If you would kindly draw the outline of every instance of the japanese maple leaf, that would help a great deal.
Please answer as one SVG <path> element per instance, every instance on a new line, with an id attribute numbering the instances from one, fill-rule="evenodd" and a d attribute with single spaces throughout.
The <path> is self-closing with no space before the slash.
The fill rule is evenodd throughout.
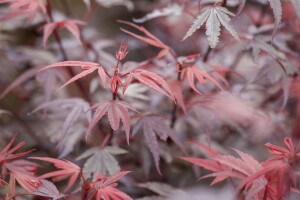
<path id="1" fill-rule="evenodd" d="M 16 147 L 11 148 L 15 139 L 17 135 L 16 133 L 13 138 L 11 140 L 6 146 L 6 147 L 1 150 L 0 155 L 0 163 L 3 163 L 8 161 L 14 159 L 21 157 L 29 153 L 34 150 L 31 150 L 24 152 L 13 154 L 16 151 L 20 148 L 25 144 L 25 142 L 21 142 L 15 146 Z"/>
<path id="2" fill-rule="evenodd" d="M 174 102 L 175 100 L 175 98 L 173 93 L 171 89 L 167 83 L 163 78 L 156 74 L 152 72 L 146 70 L 140 69 L 136 69 L 128 74 L 125 82 L 123 85 L 123 94 L 124 94 L 128 86 L 133 80 L 133 78 L 137 79 L 139 82 L 163 94 L 167 96 L 173 100 Z"/>
<path id="3" fill-rule="evenodd" d="M 96 200 L 110 200 L 108 199 L 117 200 L 132 200 L 132 198 L 128 196 L 128 195 L 117 189 L 116 190 L 117 183 L 114 183 L 117 181 L 127 174 L 131 172 L 129 171 L 123 171 L 110 176 L 102 176 L 100 173 L 98 176 L 96 182 L 93 183 L 94 187 L 94 188 L 96 191 L 92 193 L 91 197 L 88 199 L 91 200 L 96 194 Z"/>
<path id="4" fill-rule="evenodd" d="M 270 160 L 283 160 L 287 159 L 287 160 L 289 164 L 294 164 L 298 158 L 299 160 L 300 158 L 300 152 L 297 152 L 294 146 L 293 142 L 291 138 L 285 137 L 284 140 L 284 144 L 286 148 L 281 147 L 270 143 L 266 143 L 265 146 L 267 146 L 269 152 L 275 156 Z"/>
<path id="5" fill-rule="evenodd" d="M 40 70 L 38 71 L 43 71 L 51 68 L 64 67 L 70 66 L 71 67 L 81 67 L 81 68 L 83 71 L 72 78 L 64 84 L 58 89 L 55 91 L 59 91 L 60 90 L 69 84 L 92 73 L 97 70 L 100 78 L 101 79 L 104 86 L 105 88 L 106 82 L 106 73 L 104 69 L 97 63 L 91 62 L 73 61 L 62 61 L 64 62 L 60 62 L 47 66 L 44 67 Z"/>
<path id="6" fill-rule="evenodd" d="M 125 29 L 121 28 L 120 29 L 124 32 L 134 37 L 151 45 L 159 48 L 162 49 L 156 57 L 156 58 L 160 58 L 165 56 L 170 50 L 170 48 L 155 36 L 147 30 L 142 26 L 139 26 L 133 23 L 121 20 L 118 20 L 119 23 L 126 24 L 134 28 L 135 28 L 146 35 L 148 37 L 141 36 L 137 34 L 131 32 Z"/>
<path id="7" fill-rule="evenodd" d="M 22 159 L 18 159 L 16 160 L 4 163 L 2 166 L 2 173 L 7 174 L 8 174 L 11 172 L 17 172 L 22 174 L 26 174 L 29 175 L 34 176 L 35 172 L 36 172 L 39 165 L 33 162 L 26 160 Z"/>
<path id="8" fill-rule="evenodd" d="M 53 172 L 47 173 L 39 177 L 43 179 L 52 177 L 53 181 L 59 181 L 67 178 L 70 177 L 70 179 L 64 191 L 66 191 L 72 187 L 79 176 L 81 172 L 81 169 L 75 164 L 69 161 L 45 157 L 30 157 L 30 159 L 34 159 L 44 161 L 49 162 L 54 164 L 56 168 L 61 169 Z"/>
<path id="9" fill-rule="evenodd" d="M 103 103 L 99 103 L 91 107 L 93 108 L 91 109 L 96 108 L 94 115 L 88 129 L 86 137 L 88 137 L 92 129 L 103 116 L 107 114 L 111 127 L 113 130 L 117 130 L 119 127 L 120 119 L 122 122 L 125 130 L 127 141 L 129 144 L 130 128 L 130 116 L 128 110 L 129 109 L 133 111 L 138 112 L 138 111 L 131 107 L 128 103 L 124 101 L 112 100 L 113 101 L 108 101 Z"/>
<path id="10" fill-rule="evenodd" d="M 79 25 L 85 25 L 85 22 L 78 20 L 65 20 L 63 21 L 48 23 L 44 26 L 43 35 L 43 46 L 45 49 L 47 41 L 49 37 L 55 30 L 56 29 L 62 28 L 66 28 L 69 32 L 70 31 L 80 44 L 82 44 L 81 42 Z"/>
<path id="11" fill-rule="evenodd" d="M 235 149 L 232 149 L 241 157 L 239 158 L 229 155 L 221 155 L 211 151 L 213 157 L 209 159 L 203 159 L 184 157 L 182 159 L 193 163 L 206 169 L 214 172 L 214 173 L 207 175 L 201 178 L 216 177 L 211 184 L 217 183 L 229 177 L 238 179 L 242 181 L 241 184 L 248 190 L 246 199 L 250 199 L 250 198 L 259 196 L 260 192 L 264 191 L 267 184 L 267 179 L 263 176 L 274 167 L 273 166 L 266 168 L 260 163 L 251 156 L 245 153 Z M 259 171 L 259 177 L 257 174 Z M 245 179 L 247 181 L 244 183 Z M 237 187 L 240 189 L 242 187 Z"/>
<path id="12" fill-rule="evenodd" d="M 117 155 L 121 155 L 127 153 L 127 151 L 117 146 L 107 146 L 104 148 L 98 147 L 94 147 L 87 150 L 80 155 L 77 159 L 77 160 L 81 160 L 87 158 L 88 158 L 84 164 L 83 167 L 82 172 L 86 179 L 92 179 L 92 181 L 95 181 L 97 177 L 100 173 L 105 174 L 112 175 L 117 173 L 120 172 L 120 168 L 119 163 L 115 157 Z M 96 166 L 95 163 L 99 163 Z"/>
<path id="13" fill-rule="evenodd" d="M 187 39 L 189 37 L 206 22 L 206 34 L 208 37 L 209 44 L 211 48 L 215 48 L 218 42 L 219 42 L 219 38 L 221 30 L 221 25 L 223 25 L 227 31 L 229 31 L 232 36 L 237 40 L 240 41 L 239 37 L 237 33 L 232 27 L 229 23 L 230 23 L 231 18 L 230 20 L 229 16 L 234 16 L 234 14 L 230 12 L 227 8 L 221 6 L 215 5 L 213 6 L 207 6 L 202 9 L 201 13 L 193 23 L 193 24 L 188 31 L 184 37 L 183 40 Z"/>
<path id="14" fill-rule="evenodd" d="M 89 111 L 90 106 L 89 103 L 79 98 L 69 98 L 67 99 L 58 99 L 48 102 L 43 103 L 33 110 L 30 114 L 47 108 L 50 109 L 51 107 L 54 112 L 65 112 L 66 110 L 70 110 L 68 114 L 66 116 L 65 120 L 61 129 L 61 138 L 58 147 L 62 147 L 61 146 L 67 137 L 73 133 L 70 130 L 71 127 L 81 119 L 83 118 L 87 120 L 89 122 L 91 122 L 91 117 L 92 115 L 90 109 Z M 59 110 L 54 110 L 57 109 Z"/>
<path id="15" fill-rule="evenodd" d="M 15 195 L 16 189 L 16 180 L 20 185 L 20 186 L 26 190 L 28 192 L 34 192 L 41 184 L 38 178 L 30 174 L 25 174 L 21 172 L 17 172 L 17 171 L 15 172 L 11 172 L 10 175 L 9 186 L 11 195 Z"/>
<path id="16" fill-rule="evenodd" d="M 32 193 L 34 195 L 38 196 L 45 197 L 49 198 L 53 200 L 57 200 L 62 198 L 66 196 L 65 195 L 59 192 L 55 185 L 51 182 L 43 179 L 41 180 L 40 181 L 41 185 L 39 186 L 37 190 Z"/>
<path id="17" fill-rule="evenodd" d="M 270 41 L 271 43 L 272 38 L 268 36 L 258 36 L 260 35 L 253 37 L 251 35 L 251 39 L 248 40 L 245 44 L 246 44 L 245 49 L 252 49 L 252 56 L 253 60 L 257 65 L 259 62 L 259 56 L 262 50 L 268 54 L 273 58 L 275 59 L 284 60 L 286 59 L 286 55 L 282 52 L 275 48 L 273 45 L 269 44 Z"/>
<path id="18" fill-rule="evenodd" d="M 197 66 L 195 65 L 194 65 L 184 68 L 184 77 L 187 79 L 190 86 L 194 91 L 200 94 L 202 93 L 196 88 L 195 83 L 195 77 L 197 81 L 202 84 L 206 84 L 206 79 L 207 79 L 213 83 L 215 85 L 222 90 L 223 90 L 222 86 L 210 75 L 206 72 Z"/>
<path id="19" fill-rule="evenodd" d="M 166 141 L 168 137 L 169 138 L 176 144 L 185 152 L 185 150 L 176 134 L 168 125 L 164 124 L 163 120 L 161 117 L 148 115 L 141 118 L 134 127 L 133 131 L 133 135 L 137 133 L 140 128 L 141 130 L 142 128 L 145 141 L 150 150 L 151 154 L 152 153 L 157 171 L 158 171 L 160 175 L 161 173 L 159 166 L 160 155 L 159 152 L 159 145 L 157 137 L 159 137 L 161 140 Z"/>
<path id="20" fill-rule="evenodd" d="M 20 16 L 25 15 L 29 16 L 31 19 L 40 11 L 41 11 L 44 13 L 46 13 L 46 9 L 45 4 L 43 0 L 0 0 L 0 4 L 3 3 L 11 3 L 9 7 L 9 9 L 12 11 L 7 14 L 1 17 L 0 20 L 7 20 L 16 17 Z"/>

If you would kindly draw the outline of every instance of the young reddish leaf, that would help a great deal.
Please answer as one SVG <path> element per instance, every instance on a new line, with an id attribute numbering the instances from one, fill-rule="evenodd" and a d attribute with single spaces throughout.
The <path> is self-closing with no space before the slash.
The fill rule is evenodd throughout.
<path id="1" fill-rule="evenodd" d="M 202 84 L 206 84 L 206 79 L 207 79 L 213 83 L 215 85 L 222 90 L 223 90 L 222 86 L 210 75 L 206 72 L 198 67 L 194 65 L 190 67 L 186 67 L 184 70 L 184 75 L 185 77 L 188 81 L 191 88 L 196 92 L 200 94 L 202 93 L 200 92 L 199 92 L 195 85 L 195 76 L 197 80 L 197 81 L 201 83 Z"/>
<path id="2" fill-rule="evenodd" d="M 181 82 L 179 81 L 169 81 L 168 84 L 174 96 L 176 103 L 180 106 L 184 113 L 185 115 L 186 113 L 186 108 L 182 92 L 181 87 Z"/>
<path id="3" fill-rule="evenodd" d="M 58 89 L 55 91 L 59 91 L 60 90 L 69 84 L 92 73 L 97 70 L 98 70 L 98 72 L 99 76 L 104 84 L 105 87 L 106 81 L 106 76 L 104 76 L 105 71 L 104 70 L 98 63 L 91 62 L 73 61 L 65 61 L 57 63 L 44 67 L 40 70 L 38 71 L 43 71 L 51 68 L 62 67 L 70 66 L 73 67 L 80 67 L 84 70 L 83 71 L 72 78 Z"/>
<path id="4" fill-rule="evenodd" d="M 34 159 L 44 161 L 49 162 L 54 164 L 56 168 L 61 169 L 53 172 L 47 173 L 39 177 L 40 178 L 44 179 L 45 178 L 53 178 L 53 181 L 59 181 L 67 178 L 70 177 L 70 179 L 64 191 L 66 191 L 72 187 L 79 176 L 81 172 L 81 169 L 75 164 L 69 161 L 45 157 L 30 157 L 30 159 Z"/>
<path id="5" fill-rule="evenodd" d="M 120 46 L 118 51 L 116 52 L 115 57 L 116 57 L 118 61 L 120 61 L 124 59 L 128 53 L 127 49 L 128 47 L 128 43 L 123 41 Z"/>
<path id="6" fill-rule="evenodd" d="M 53 32 L 56 29 L 64 27 L 65 28 L 69 31 L 70 31 L 80 44 L 81 44 L 80 31 L 78 26 L 81 25 L 85 25 L 85 22 L 77 20 L 64 20 L 66 21 L 62 21 L 56 22 L 48 23 L 44 26 L 43 45 L 44 49 L 46 46 L 46 44 L 49 37 Z"/>
<path id="7" fill-rule="evenodd" d="M 140 119 L 134 127 L 133 131 L 133 135 L 137 133 L 139 129 L 142 129 L 145 140 L 145 141 L 151 152 L 154 158 L 156 168 L 161 176 L 161 172 L 159 166 L 160 155 L 159 154 L 159 144 L 157 138 L 158 136 L 161 140 L 166 141 L 168 137 L 169 138 L 176 144 L 185 152 L 185 150 L 175 132 L 170 127 L 163 123 L 163 119 L 160 117 L 154 116 L 148 115 L 150 116 L 145 116 Z"/>
<path id="8" fill-rule="evenodd" d="M 260 192 L 263 192 L 267 184 L 267 181 L 263 174 L 267 173 L 270 170 L 269 167 L 265 167 L 257 161 L 251 156 L 238 150 L 234 149 L 240 158 L 236 158 L 230 155 L 220 155 L 217 153 L 212 151 L 208 147 L 204 146 L 206 150 L 207 148 L 213 157 L 209 159 L 204 159 L 184 157 L 180 159 L 182 159 L 193 163 L 206 169 L 215 172 L 201 178 L 216 177 L 211 184 L 214 184 L 224 180 L 225 179 L 230 177 L 239 179 L 242 181 L 238 188 L 238 190 L 245 186 L 244 190 L 247 190 L 246 199 L 250 199 L 254 196 L 258 196 Z"/>
<path id="9" fill-rule="evenodd" d="M 30 150 L 25 152 L 14 154 L 13 153 L 23 146 L 25 143 L 26 142 L 21 142 L 15 146 L 16 147 L 11 148 L 14 141 L 17 135 L 16 133 L 13 138 L 11 140 L 7 145 L 6 147 L 1 150 L 0 155 L 0 163 L 3 163 L 12 159 L 15 159 L 23 156 L 29 153 L 34 150 Z"/>
<path id="10" fill-rule="evenodd" d="M 148 31 L 142 26 L 139 26 L 133 23 L 121 20 L 118 20 L 119 23 L 126 24 L 138 30 L 146 35 L 148 37 L 144 37 L 131 32 L 125 29 L 121 28 L 120 29 L 124 32 L 138 39 L 151 45 L 162 49 L 156 57 L 157 58 L 161 58 L 165 56 L 170 50 L 170 48 L 160 40 Z"/>
<path id="11" fill-rule="evenodd" d="M 38 0 L 0 0 L 0 4 L 5 3 L 11 3 L 8 9 L 12 11 L 1 17 L 0 20 L 7 20 L 16 17 L 24 15 L 29 16 L 32 20 L 38 12 L 41 11 L 44 13 L 46 13 L 46 7 L 44 1 Z"/>
<path id="12" fill-rule="evenodd" d="M 265 146 L 267 146 L 269 152 L 274 155 L 274 157 L 268 160 L 272 162 L 274 160 L 286 160 L 291 164 L 296 162 L 296 160 L 300 158 L 300 156 L 299 152 L 297 153 L 292 140 L 291 138 L 285 137 L 284 139 L 284 143 L 286 147 L 287 148 L 283 148 L 276 145 L 270 143 L 266 143 Z"/>
<path id="13" fill-rule="evenodd" d="M 39 187 L 41 183 L 40 184 L 39 178 L 37 178 L 31 175 L 18 172 L 12 172 L 10 173 L 10 177 L 9 184 L 10 192 L 12 196 L 15 195 L 16 189 L 16 180 L 20 185 L 20 186 L 26 190 L 26 191 L 31 193 L 35 191 Z"/>
<path id="14" fill-rule="evenodd" d="M 114 175 L 105 177 L 100 174 L 98 175 L 97 180 L 97 181 L 93 183 L 96 191 L 93 193 L 89 199 L 90 200 L 96 195 L 96 200 L 110 200 L 108 199 L 117 200 L 131 200 L 133 199 L 126 194 L 119 190 L 115 188 L 117 185 L 115 182 L 122 178 L 124 176 L 131 172 L 129 171 L 123 171 Z"/>
<path id="15" fill-rule="evenodd" d="M 53 32 L 56 28 L 57 24 L 55 22 L 49 23 L 51 22 L 47 23 L 48 24 L 44 25 L 43 30 L 43 48 L 46 48 L 46 44 L 48 40 L 48 39 Z"/>
<path id="16" fill-rule="evenodd" d="M 128 75 L 126 80 L 124 84 L 123 85 L 123 94 L 124 94 L 129 84 L 132 82 L 133 78 L 137 79 L 139 82 L 163 94 L 167 96 L 173 100 L 174 102 L 175 100 L 175 98 L 173 93 L 171 89 L 164 79 L 158 75 L 152 72 L 147 71 L 142 69 L 136 69 Z"/>
<path id="17" fill-rule="evenodd" d="M 130 116 L 128 110 L 129 109 L 133 111 L 138 112 L 138 111 L 131 107 L 127 102 L 123 101 L 120 101 L 115 100 L 111 101 L 108 101 L 104 103 L 100 103 L 93 106 L 92 105 L 92 109 L 96 108 L 94 115 L 90 124 L 86 135 L 86 140 L 90 134 L 92 129 L 103 116 L 107 114 L 111 127 L 113 130 L 117 130 L 119 127 L 120 120 L 122 121 L 125 131 L 127 141 L 129 145 L 130 127 Z"/>

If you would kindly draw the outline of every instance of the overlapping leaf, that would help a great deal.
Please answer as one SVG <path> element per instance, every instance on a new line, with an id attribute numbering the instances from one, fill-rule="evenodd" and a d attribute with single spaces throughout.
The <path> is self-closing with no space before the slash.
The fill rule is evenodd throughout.
<path id="1" fill-rule="evenodd" d="M 61 111 L 61 109 L 65 109 L 67 110 L 71 109 L 71 110 L 66 117 L 62 128 L 61 135 L 61 139 L 58 145 L 59 147 L 63 143 L 65 139 L 70 133 L 69 129 L 83 116 L 89 122 L 91 122 L 92 115 L 90 109 L 89 103 L 81 99 L 77 98 L 71 98 L 67 99 L 59 99 L 48 102 L 46 102 L 40 105 L 31 112 L 32 113 L 37 112 L 44 109 L 49 108 L 55 109 L 60 108 L 58 111 L 62 112 Z"/>
<path id="2" fill-rule="evenodd" d="M 34 159 L 49 162 L 54 164 L 56 168 L 60 169 L 59 170 L 52 172 L 47 173 L 39 177 L 40 178 L 44 179 L 45 178 L 53 178 L 53 181 L 59 181 L 67 178 L 70 177 L 69 181 L 65 189 L 65 191 L 66 191 L 72 187 L 79 176 L 81 172 L 81 169 L 75 164 L 69 161 L 45 157 L 31 157 L 29 158 Z"/>
<path id="3" fill-rule="evenodd" d="M 234 17 L 234 14 L 230 12 L 227 8 L 219 6 L 208 6 L 203 9 L 201 13 L 193 23 L 193 24 L 188 31 L 184 37 L 183 40 L 187 39 L 189 37 L 206 22 L 206 34 L 208 37 L 209 44 L 211 48 L 215 48 L 218 42 L 219 42 L 219 38 L 221 29 L 220 26 L 224 26 L 226 30 L 230 32 L 230 33 L 236 40 L 240 41 L 239 37 L 237 33 L 232 27 L 229 23 L 230 23 L 230 20 L 229 15 Z"/>
<path id="4" fill-rule="evenodd" d="M 131 200 L 133 199 L 123 192 L 115 188 L 117 185 L 115 182 L 122 178 L 124 176 L 131 172 L 129 171 L 123 171 L 110 176 L 104 176 L 100 174 L 98 175 L 97 180 L 98 181 L 94 182 L 94 186 L 96 191 L 91 195 L 90 199 L 94 196 L 96 195 L 96 200 L 110 200 L 108 199 L 117 200 Z"/>
<path id="5" fill-rule="evenodd" d="M 0 18 L 0 20 L 7 20 L 11 19 L 15 17 L 22 16 L 24 15 L 30 17 L 30 19 L 33 19 L 37 13 L 41 11 L 41 12 L 46 13 L 46 7 L 44 2 L 40 0 L 0 0 L 0 4 L 3 3 L 11 3 L 9 7 L 10 12 Z"/>
<path id="6" fill-rule="evenodd" d="M 134 37 L 151 45 L 162 49 L 156 57 L 157 58 L 161 58 L 165 56 L 170 50 L 170 48 L 155 36 L 147 30 L 142 26 L 135 25 L 134 23 L 129 22 L 121 20 L 118 20 L 118 22 L 129 25 L 130 26 L 138 30 L 146 35 L 148 37 L 141 36 L 137 34 L 131 32 L 125 29 L 121 28 L 122 31 Z"/>
<path id="7" fill-rule="evenodd" d="M 195 164 L 209 170 L 215 172 L 205 176 L 202 178 L 212 177 L 216 177 L 211 184 L 215 184 L 225 179 L 230 177 L 232 178 L 236 178 L 242 181 L 248 180 L 246 187 L 247 190 L 246 199 L 250 199 L 253 197 L 257 198 L 259 193 L 264 191 L 264 189 L 267 185 L 267 181 L 264 176 L 264 172 L 265 173 L 271 169 L 264 169 L 262 164 L 257 161 L 251 156 L 238 150 L 234 149 L 236 153 L 241 157 L 237 158 L 230 155 L 216 155 L 208 159 L 204 159 L 184 157 L 182 159 Z M 259 172 L 263 174 L 254 178 L 253 175 Z"/>
<path id="8" fill-rule="evenodd" d="M 70 79 L 69 81 L 64 84 L 58 89 L 56 90 L 58 91 L 60 90 L 69 84 L 92 73 L 97 70 L 98 70 L 98 74 L 105 88 L 106 82 L 106 74 L 104 69 L 97 63 L 92 62 L 74 61 L 62 61 L 64 62 L 60 62 L 44 67 L 40 70 L 38 71 L 43 71 L 48 69 L 60 67 L 68 67 L 66 66 L 75 67 L 81 67 L 81 68 L 83 71 Z"/>
<path id="9" fill-rule="evenodd" d="M 278 59 L 282 60 L 286 59 L 286 55 L 278 50 L 272 45 L 268 43 L 271 39 L 272 38 L 260 36 L 257 36 L 252 39 L 253 40 L 248 40 L 246 44 L 246 49 L 248 49 L 252 48 L 252 53 L 253 61 L 256 63 L 258 63 L 259 59 L 259 55 L 261 51 L 263 51 L 267 53 L 273 57 L 274 59 Z"/>
<path id="10" fill-rule="evenodd" d="M 206 84 L 206 79 L 210 81 L 216 86 L 222 90 L 223 90 L 222 86 L 210 75 L 206 72 L 200 68 L 195 65 L 191 65 L 193 66 L 186 67 L 184 70 L 184 75 L 185 77 L 188 81 L 191 88 L 196 92 L 200 94 L 202 93 L 196 88 L 195 82 L 195 78 L 196 78 L 198 82 L 202 84 Z"/>
<path id="11" fill-rule="evenodd" d="M 149 148 L 151 153 L 152 153 L 157 171 L 158 171 L 160 175 L 161 173 L 159 166 L 160 155 L 159 151 L 159 147 L 158 138 L 159 138 L 164 141 L 166 141 L 168 137 L 169 138 L 176 144 L 184 151 L 185 151 L 178 137 L 174 131 L 174 130 L 165 124 L 164 123 L 162 118 L 157 116 L 153 116 L 149 115 L 150 116 L 145 116 L 138 121 L 133 130 L 133 134 L 137 133 L 139 129 L 143 129 L 143 135 L 146 143 Z"/>
<path id="12" fill-rule="evenodd" d="M 93 182 L 94 181 L 95 181 L 99 173 L 100 174 L 105 174 L 112 175 L 117 173 L 120 172 L 120 167 L 118 162 L 115 158 L 114 155 L 120 155 L 125 153 L 128 152 L 116 146 L 108 146 L 102 149 L 98 147 L 91 148 L 82 153 L 77 159 L 78 160 L 85 159 L 83 158 L 88 158 L 83 167 L 83 173 L 86 178 L 91 178 Z"/>
<path id="13" fill-rule="evenodd" d="M 62 27 L 66 28 L 69 32 L 73 34 L 73 35 L 80 44 L 81 44 L 80 31 L 78 26 L 81 25 L 85 25 L 85 22 L 77 20 L 66 20 L 64 21 L 54 22 L 48 23 L 44 26 L 43 35 L 43 47 L 45 48 L 48 39 L 55 29 L 62 28 Z"/>
<path id="14" fill-rule="evenodd" d="M 128 86 L 133 80 L 133 78 L 137 79 L 139 82 L 163 94 L 175 101 L 175 98 L 173 93 L 171 89 L 167 83 L 163 78 L 156 74 L 152 72 L 146 70 L 140 69 L 136 69 L 128 75 L 126 80 L 124 84 L 123 85 L 123 92 L 124 94 Z"/>
<path id="15" fill-rule="evenodd" d="M 49 198 L 53 200 L 57 200 L 61 199 L 66 196 L 65 195 L 59 192 L 55 185 L 51 182 L 44 179 L 40 180 L 41 184 L 36 191 L 35 191 L 31 194 L 38 196 Z"/>
<path id="16" fill-rule="evenodd" d="M 86 137 L 88 137 L 91 132 L 92 129 L 98 122 L 103 116 L 107 114 L 111 127 L 113 130 L 117 130 L 119 127 L 120 119 L 122 122 L 125 130 L 127 142 L 129 143 L 130 129 L 130 116 L 128 110 L 128 109 L 133 111 L 138 112 L 133 108 L 126 102 L 125 101 L 111 100 L 113 101 L 108 101 L 103 103 L 99 103 L 91 107 L 93 108 L 91 109 L 96 108 L 94 115 L 88 129 Z"/>
<path id="17" fill-rule="evenodd" d="M 25 142 L 21 142 L 15 146 L 16 147 L 11 148 L 17 135 L 16 133 L 14 136 L 6 146 L 6 147 L 1 150 L 0 155 L 0 163 L 1 163 L 14 159 L 21 157 L 29 153 L 34 150 L 31 150 L 24 152 L 14 154 L 14 152 L 18 150 L 20 148 L 25 144 Z"/>

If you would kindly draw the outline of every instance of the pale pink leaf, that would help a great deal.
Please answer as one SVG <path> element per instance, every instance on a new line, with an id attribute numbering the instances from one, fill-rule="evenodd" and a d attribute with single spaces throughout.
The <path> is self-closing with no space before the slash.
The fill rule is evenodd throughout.
<path id="1" fill-rule="evenodd" d="M 51 182 L 43 179 L 40 181 L 42 185 L 38 187 L 38 189 L 34 192 L 31 194 L 35 195 L 50 198 L 53 200 L 57 200 L 63 198 L 65 195 L 59 192 L 55 185 Z"/>

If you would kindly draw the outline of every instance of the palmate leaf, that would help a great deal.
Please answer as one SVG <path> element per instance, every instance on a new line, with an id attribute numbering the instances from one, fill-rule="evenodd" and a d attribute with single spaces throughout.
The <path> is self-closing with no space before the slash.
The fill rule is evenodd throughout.
<path id="1" fill-rule="evenodd" d="M 59 88 L 56 91 L 56 92 L 60 90 L 69 84 L 92 73 L 97 70 L 98 70 L 98 74 L 100 78 L 102 81 L 103 86 L 105 87 L 106 83 L 106 74 L 104 69 L 97 63 L 92 62 L 74 61 L 62 61 L 64 62 L 60 62 L 50 65 L 46 66 L 39 70 L 39 72 L 42 71 L 53 68 L 62 67 L 69 67 L 67 66 L 74 67 L 81 67 L 83 71 L 75 76 L 73 77 Z"/>
<path id="2" fill-rule="evenodd" d="M 123 94 L 124 94 L 128 86 L 133 80 L 133 78 L 137 79 L 139 82 L 163 94 L 167 96 L 173 100 L 174 102 L 175 100 L 175 98 L 173 93 L 171 89 L 167 83 L 163 78 L 156 74 L 152 72 L 146 70 L 140 69 L 136 69 L 128 75 L 124 84 L 123 85 Z"/>
<path id="3" fill-rule="evenodd" d="M 81 26 L 85 25 L 85 22 L 78 20 L 64 20 L 66 21 L 62 21 L 56 22 L 48 23 L 44 26 L 43 35 L 43 46 L 45 49 L 47 41 L 50 36 L 54 31 L 56 29 L 64 27 L 65 28 L 75 37 L 78 42 L 82 45 L 81 39 L 80 36 L 80 30 L 78 26 L 81 25 Z"/>
<path id="4" fill-rule="evenodd" d="M 271 169 L 267 169 L 260 163 L 251 156 L 245 153 L 235 149 L 232 149 L 241 157 L 239 158 L 229 155 L 213 154 L 214 156 L 208 159 L 193 158 L 187 157 L 180 158 L 197 165 L 213 172 L 215 172 L 211 174 L 207 175 L 201 178 L 215 177 L 211 184 L 215 184 L 227 178 L 235 178 L 241 180 L 241 185 L 244 186 L 247 191 L 246 195 L 246 199 L 250 199 L 255 196 L 259 196 L 259 192 L 264 192 L 264 188 L 265 188 L 267 184 L 267 180 L 263 175 Z M 199 145 L 200 149 L 203 147 Z M 241 189 L 240 185 L 238 188 Z"/>
<path id="5" fill-rule="evenodd" d="M 66 117 L 61 130 L 61 139 L 58 145 L 59 148 L 63 144 L 65 139 L 69 136 L 70 132 L 70 128 L 83 116 L 89 122 L 91 122 L 92 116 L 89 103 L 79 98 L 70 98 L 68 99 L 59 99 L 48 102 L 43 103 L 33 110 L 30 114 L 46 109 L 50 109 L 50 108 L 54 110 L 57 109 L 56 112 L 60 112 L 63 110 L 70 110 L 70 111 Z"/>
<path id="6" fill-rule="evenodd" d="M 39 177 L 40 178 L 44 179 L 47 178 L 53 178 L 53 181 L 60 181 L 69 177 L 70 177 L 70 179 L 64 191 L 66 191 L 72 187 L 81 173 L 81 169 L 75 164 L 69 161 L 65 160 L 56 159 L 47 157 L 30 157 L 30 159 L 32 159 L 44 161 L 48 162 L 53 163 L 58 170 L 56 171 L 47 173 Z"/>
<path id="7" fill-rule="evenodd" d="M 202 93 L 196 88 L 195 81 L 195 77 L 197 81 L 202 84 L 206 84 L 206 79 L 213 83 L 216 86 L 220 89 L 223 90 L 222 86 L 210 75 L 206 72 L 200 68 L 195 65 L 191 65 L 193 66 L 186 67 L 184 70 L 184 76 L 188 81 L 191 88 L 196 92 L 200 94 Z"/>
<path id="8" fill-rule="evenodd" d="M 201 13 L 193 23 L 193 24 L 188 31 L 184 37 L 183 40 L 187 39 L 189 37 L 206 22 L 206 34 L 208 37 L 209 44 L 211 48 L 215 48 L 219 40 L 220 32 L 221 31 L 220 26 L 224 26 L 226 30 L 230 32 L 230 33 L 234 38 L 240 42 L 239 36 L 238 35 L 236 31 L 231 27 L 229 15 L 234 17 L 234 14 L 230 12 L 227 8 L 219 6 L 208 6 L 203 9 Z"/>
<path id="9" fill-rule="evenodd" d="M 170 127 L 165 124 L 164 125 L 164 121 L 161 117 L 149 115 L 141 118 L 134 127 L 133 131 L 133 135 L 137 133 L 140 128 L 141 130 L 142 128 L 145 141 L 150 150 L 151 154 L 152 153 L 157 171 L 158 171 L 160 175 L 161 173 L 159 166 L 159 162 L 160 158 L 159 149 L 158 136 L 161 140 L 166 141 L 168 137 L 169 138 L 176 144 L 185 152 L 185 150 L 175 132 Z"/>
<path id="10" fill-rule="evenodd" d="M 138 111 L 131 107 L 128 103 L 124 101 L 112 100 L 113 101 L 108 101 L 103 103 L 99 103 L 91 107 L 93 108 L 91 109 L 96 108 L 94 115 L 90 124 L 86 135 L 86 140 L 90 134 L 92 129 L 103 116 L 107 114 L 108 115 L 108 119 L 113 130 L 117 130 L 119 127 L 120 120 L 122 121 L 125 131 L 127 141 L 129 145 L 130 127 L 130 116 L 128 110 L 129 109 L 133 111 L 138 112 Z"/>
<path id="11" fill-rule="evenodd" d="M 17 135 L 16 133 L 14 136 L 6 146 L 6 147 L 3 148 L 0 153 L 0 163 L 3 163 L 8 161 L 14 159 L 21 157 L 29 153 L 34 150 L 25 151 L 27 152 L 22 152 L 14 154 L 12 153 L 14 153 L 23 146 L 24 146 L 25 142 L 21 142 L 16 145 L 17 146 L 12 147 L 12 146 Z"/>
<path id="12" fill-rule="evenodd" d="M 120 29 L 124 32 L 138 39 L 151 45 L 162 49 L 158 54 L 156 57 L 157 58 L 161 58 L 165 56 L 170 50 L 170 48 L 155 36 L 147 30 L 142 26 L 139 26 L 133 23 L 121 20 L 118 20 L 119 23 L 126 24 L 138 30 L 146 35 L 148 37 L 141 36 L 137 34 L 131 32 L 125 29 L 121 28 Z"/>
<path id="13" fill-rule="evenodd" d="M 115 158 L 114 155 L 120 155 L 128 152 L 116 146 L 108 146 L 102 149 L 98 147 L 91 148 L 82 153 L 77 159 L 77 160 L 81 160 L 87 158 L 88 158 L 83 167 L 83 175 L 84 175 L 86 179 L 91 178 L 93 182 L 94 181 L 95 181 L 98 175 L 99 174 L 108 175 L 112 175 L 117 173 L 120 172 L 120 167 L 118 162 Z"/>
<path id="14" fill-rule="evenodd" d="M 31 194 L 35 195 L 52 199 L 53 200 L 57 200 L 61 199 L 66 196 L 65 195 L 59 192 L 55 185 L 51 182 L 44 179 L 40 180 L 40 181 L 42 185 L 38 187 L 38 189 Z"/>
<path id="15" fill-rule="evenodd" d="M 30 20 L 31 19 L 32 20 L 35 16 L 37 14 L 41 11 L 41 12 L 46 13 L 46 8 L 45 1 L 37 0 L 0 0 L 0 4 L 5 3 L 10 3 L 10 6 L 8 7 L 10 11 L 10 12 L 5 15 L 0 17 L 0 20 L 8 20 L 12 18 L 24 15 L 28 16 Z"/>
<path id="16" fill-rule="evenodd" d="M 252 53 L 253 61 L 257 64 L 258 64 L 260 52 L 263 51 L 267 53 L 275 59 L 285 60 L 286 59 L 286 55 L 282 52 L 276 49 L 273 45 L 269 44 L 269 43 L 271 40 L 272 39 L 268 37 L 258 36 L 257 36 L 252 39 L 253 40 L 248 40 L 246 44 L 246 49 L 248 49 L 252 48 Z"/>
<path id="17" fill-rule="evenodd" d="M 124 176 L 131 172 L 129 171 L 122 171 L 110 176 L 104 176 L 101 174 L 98 175 L 96 179 L 98 180 L 94 182 L 94 185 L 95 191 L 94 191 L 89 199 L 90 200 L 95 196 L 96 196 L 95 200 L 111 200 L 109 199 L 116 200 L 131 200 L 133 199 L 126 194 L 119 190 L 115 188 L 117 185 L 116 181 L 120 180 L 123 176 Z"/>

